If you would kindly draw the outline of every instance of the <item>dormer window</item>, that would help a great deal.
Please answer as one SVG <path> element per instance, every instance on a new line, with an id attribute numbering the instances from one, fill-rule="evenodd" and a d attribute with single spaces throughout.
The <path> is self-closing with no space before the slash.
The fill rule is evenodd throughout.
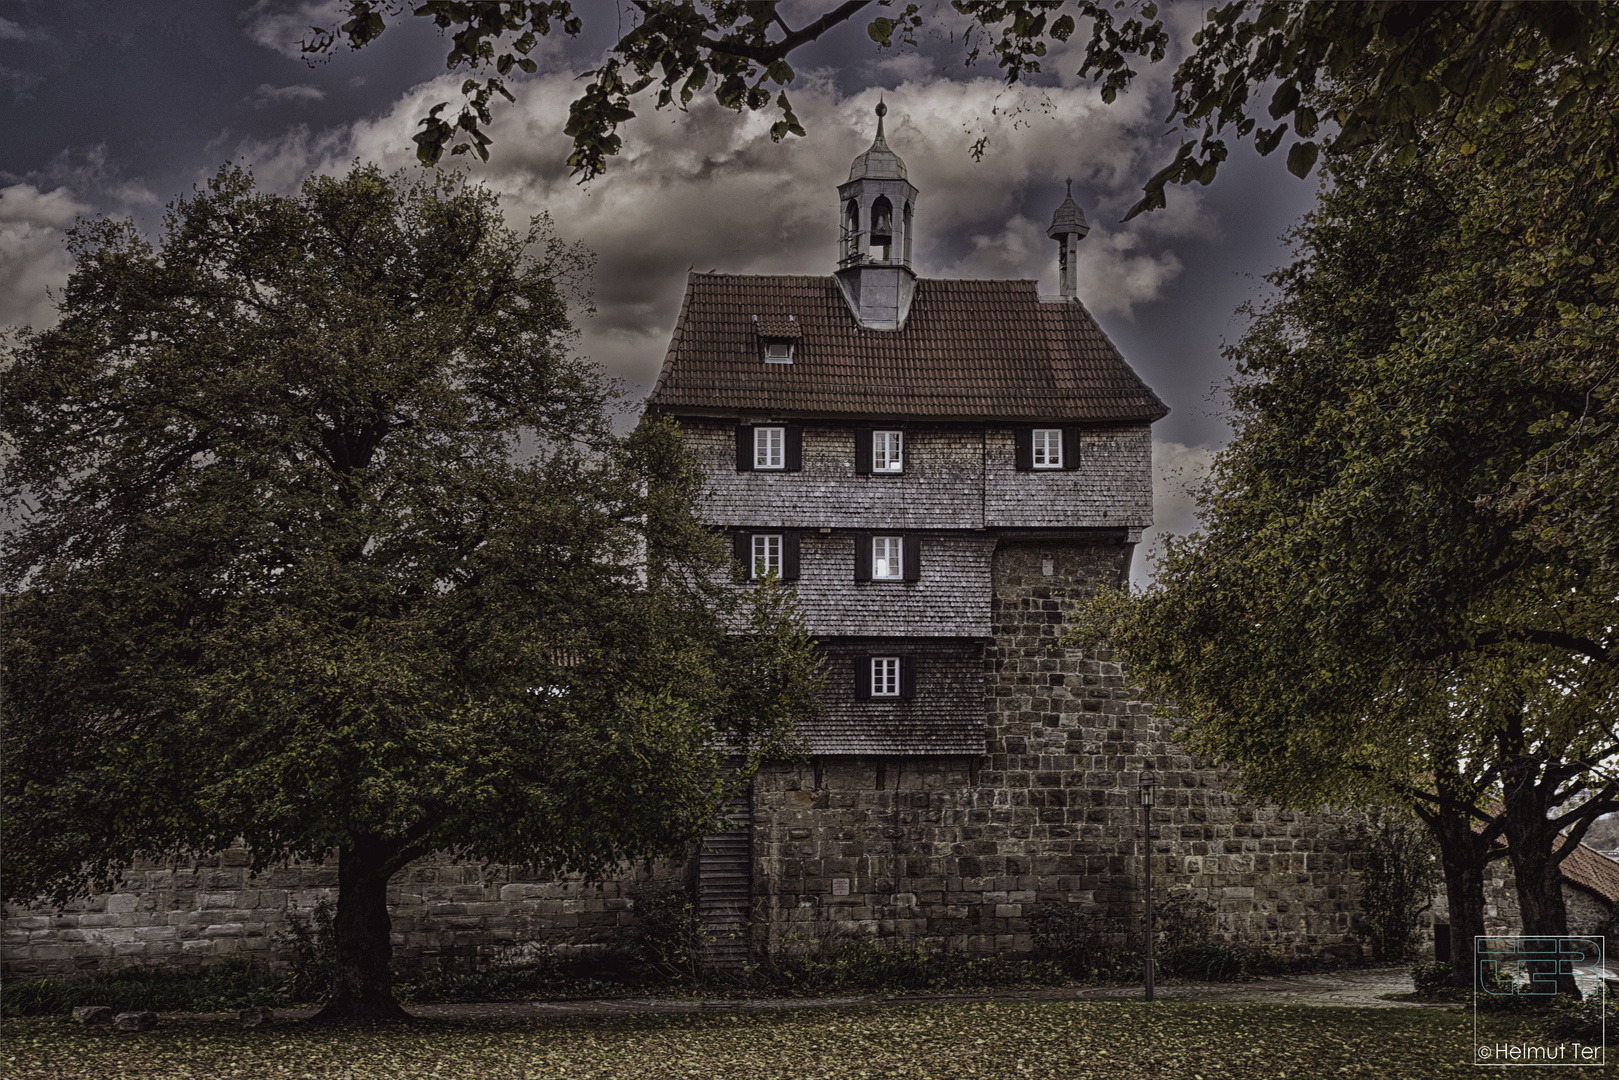
<path id="1" fill-rule="evenodd" d="M 795 314 L 767 313 L 752 315 L 752 321 L 756 346 L 764 363 L 771 364 L 793 364 L 796 341 L 801 337 L 801 330 Z"/>

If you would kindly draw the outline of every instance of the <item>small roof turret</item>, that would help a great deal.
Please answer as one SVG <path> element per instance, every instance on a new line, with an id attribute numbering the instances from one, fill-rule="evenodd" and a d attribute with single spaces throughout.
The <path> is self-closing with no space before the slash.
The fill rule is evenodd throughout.
<path id="1" fill-rule="evenodd" d="M 880 100 L 875 110 L 878 120 L 877 134 L 871 147 L 853 160 L 849 180 L 872 179 L 888 179 L 907 180 L 906 165 L 887 145 L 884 133 L 883 118 L 887 113 L 886 105 Z"/>
<path id="2" fill-rule="evenodd" d="M 1076 234 L 1081 237 L 1088 233 L 1089 227 L 1082 209 L 1073 201 L 1071 193 L 1071 179 L 1067 183 L 1067 194 L 1064 200 L 1055 211 L 1051 224 L 1047 231 L 1048 238 L 1057 239 L 1068 234 Z"/>

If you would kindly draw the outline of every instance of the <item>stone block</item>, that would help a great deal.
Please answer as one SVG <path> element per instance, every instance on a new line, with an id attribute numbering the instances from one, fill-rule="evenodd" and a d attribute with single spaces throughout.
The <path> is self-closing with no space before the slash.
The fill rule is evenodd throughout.
<path id="1" fill-rule="evenodd" d="M 113 1009 L 106 1006 L 79 1006 L 72 1009 L 72 1018 L 74 1022 L 84 1025 L 93 1025 L 112 1024 L 114 1017 Z"/>
<path id="2" fill-rule="evenodd" d="M 155 1027 L 158 1019 L 156 1012 L 146 1011 L 118 1013 L 113 1019 L 112 1026 L 114 1030 L 122 1032 L 138 1032 L 150 1030 Z"/>

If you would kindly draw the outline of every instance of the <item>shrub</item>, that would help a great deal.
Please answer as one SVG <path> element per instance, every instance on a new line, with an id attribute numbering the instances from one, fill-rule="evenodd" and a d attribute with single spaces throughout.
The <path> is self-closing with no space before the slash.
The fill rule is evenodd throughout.
<path id="1" fill-rule="evenodd" d="M 1044 903 L 1033 907 L 1028 916 L 1036 948 L 1044 959 L 1054 964 L 1069 976 L 1078 979 L 1114 979 L 1138 977 L 1143 973 L 1144 944 L 1139 933 L 1131 932 L 1122 922 L 1099 913 L 1079 912 L 1070 904 Z"/>
<path id="2" fill-rule="evenodd" d="M 1186 893 L 1172 894 L 1160 904 L 1154 914 L 1154 926 L 1156 941 L 1166 950 L 1209 941 L 1215 925 L 1215 905 Z"/>
<path id="3" fill-rule="evenodd" d="M 219 966 L 189 971 L 164 971 L 133 969 L 54 982 L 49 980 L 9 980 L 0 991 L 0 1010 L 9 1016 L 62 1014 L 82 1005 L 110 1006 L 115 1011 L 219 1011 L 254 1006 L 284 1006 L 292 1002 L 289 980 L 241 958 L 232 958 Z"/>
<path id="4" fill-rule="evenodd" d="M 833 949 L 819 948 L 812 942 L 800 942 L 801 954 L 774 958 L 751 969 L 752 981 L 761 988 L 809 992 L 869 991 L 945 991 L 1028 985 L 1059 985 L 1066 980 L 1062 970 L 1052 962 L 970 956 L 958 951 L 929 949 L 925 944 L 886 944 L 869 939 L 843 940 Z"/>
<path id="5" fill-rule="evenodd" d="M 425 973 L 395 985 L 394 993 L 402 1003 L 418 1003 L 452 1001 L 482 1001 L 534 997 L 595 997 L 622 991 L 628 981 L 614 978 L 607 965 L 599 959 L 518 966 L 496 965 L 484 971 Z"/>
<path id="6" fill-rule="evenodd" d="M 1552 1003 L 1543 1026 L 1545 1033 L 1553 1037 L 1574 1039 L 1588 1044 L 1600 1042 L 1604 1037 L 1604 1018 L 1610 1028 L 1619 1024 L 1619 1008 L 1612 1004 L 1604 1005 L 1601 994 L 1593 994 L 1580 1001 L 1568 995 L 1558 995 Z"/>
<path id="7" fill-rule="evenodd" d="M 331 990 L 336 946 L 335 918 L 331 903 L 324 898 L 317 901 L 307 922 L 294 908 L 288 910 L 288 930 L 276 936 L 275 943 L 293 952 L 293 965 L 290 973 L 291 993 L 294 1000 L 305 1002 L 324 1002 Z"/>
<path id="8" fill-rule="evenodd" d="M 1222 941 L 1203 939 L 1170 946 L 1156 958 L 1162 970 L 1167 974 L 1182 978 L 1208 982 L 1221 982 L 1238 981 L 1248 973 L 1248 953 Z"/>
<path id="9" fill-rule="evenodd" d="M 1420 938 L 1419 917 L 1431 904 L 1440 876 L 1436 848 L 1426 829 L 1408 814 L 1384 808 L 1373 808 L 1366 822 L 1357 826 L 1357 837 L 1363 853 L 1363 861 L 1359 902 L 1360 912 L 1353 932 L 1371 945 L 1378 961 L 1402 960 L 1413 956 Z"/>
<path id="10" fill-rule="evenodd" d="M 679 881 L 641 883 L 632 894 L 636 919 L 630 946 L 633 957 L 662 979 L 697 979 L 703 945 L 711 939 L 698 914 L 695 897 Z"/>
<path id="11" fill-rule="evenodd" d="M 1440 996 L 1451 987 L 1451 981 L 1453 970 L 1449 962 L 1430 962 L 1418 964 L 1410 970 L 1416 992 L 1420 997 L 1433 997 Z"/>

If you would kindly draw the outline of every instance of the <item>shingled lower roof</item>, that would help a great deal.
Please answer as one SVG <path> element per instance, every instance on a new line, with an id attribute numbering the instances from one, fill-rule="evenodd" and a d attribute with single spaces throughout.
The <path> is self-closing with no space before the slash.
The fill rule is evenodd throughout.
<path id="1" fill-rule="evenodd" d="M 650 410 L 675 414 L 765 412 L 778 416 L 887 416 L 920 418 L 1143 423 L 1163 417 L 1169 410 L 1134 373 L 1085 308 L 1077 302 L 1041 303 L 1034 282 L 920 279 L 905 327 L 897 331 L 864 330 L 857 324 L 833 277 L 755 276 L 692 273 L 661 375 L 648 403 Z M 792 314 L 800 332 L 792 365 L 763 364 L 753 317 L 772 324 Z"/>

